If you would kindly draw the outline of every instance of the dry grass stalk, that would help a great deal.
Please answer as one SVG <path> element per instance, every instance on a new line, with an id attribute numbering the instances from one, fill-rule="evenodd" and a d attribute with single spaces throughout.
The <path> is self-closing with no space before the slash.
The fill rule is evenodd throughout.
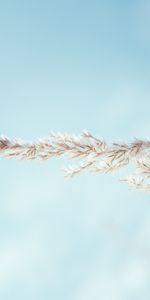
<path id="1" fill-rule="evenodd" d="M 0 155 L 9 158 L 15 158 L 27 160 L 33 160 L 35 159 L 46 160 L 52 157 L 67 155 L 69 158 L 74 159 L 76 158 L 82 161 L 80 165 L 77 168 L 69 167 L 65 170 L 66 177 L 72 177 L 86 170 L 97 173 L 108 173 L 116 171 L 118 169 L 123 167 L 133 161 L 135 165 L 136 171 L 143 177 L 130 177 L 124 180 L 128 183 L 129 187 L 150 191 L 150 184 L 145 183 L 145 179 L 150 178 L 150 141 L 135 140 L 134 142 L 128 144 L 114 143 L 109 145 L 102 139 L 94 136 L 90 133 L 85 131 L 79 136 L 58 133 L 58 134 L 51 133 L 48 138 L 41 139 L 32 143 L 26 143 L 20 140 L 11 140 L 5 137 L 0 137 Z"/>

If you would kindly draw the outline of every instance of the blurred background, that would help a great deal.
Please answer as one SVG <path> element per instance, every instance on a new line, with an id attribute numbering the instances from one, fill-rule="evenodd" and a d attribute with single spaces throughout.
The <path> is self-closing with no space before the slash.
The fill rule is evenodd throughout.
<path id="1" fill-rule="evenodd" d="M 46 136 L 52 131 L 56 132 L 80 134 L 82 130 L 86 129 L 110 142 L 129 142 L 136 138 L 150 138 L 150 128 L 150 2 L 145 0 L 128 0 L 124 1 L 114 0 L 82 0 L 28 1 L 7 0 L 0 3 L 0 133 L 12 138 L 20 138 L 30 141 Z M 44 162 L 23 162 L 1 158 L 0 165 L 0 299 L 5 300 L 42 300 L 101 300 L 150 300 L 150 194 L 130 190 L 117 179 L 124 177 L 124 170 L 115 176 L 107 175 L 94 175 L 85 173 L 71 180 L 65 180 L 61 169 L 68 163 L 65 159 L 54 159 Z"/>

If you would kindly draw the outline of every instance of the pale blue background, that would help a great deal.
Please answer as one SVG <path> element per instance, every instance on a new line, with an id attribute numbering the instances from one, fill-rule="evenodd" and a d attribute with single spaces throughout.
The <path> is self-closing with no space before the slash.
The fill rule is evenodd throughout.
<path id="1" fill-rule="evenodd" d="M 48 135 L 49 131 L 74 133 L 78 134 L 85 128 L 111 142 L 116 141 L 131 141 L 134 137 L 143 138 L 150 138 L 150 2 L 144 0 L 136 1 L 103 0 L 96 1 L 72 0 L 37 1 L 33 0 L 19 1 L 4 0 L 0 3 L 0 132 L 12 138 L 20 137 L 26 140 L 31 140 Z M 70 181 L 64 179 L 61 168 L 69 162 L 65 160 L 55 159 L 44 162 L 23 162 L 0 159 L 0 299 L 5 300 L 111 300 L 150 300 L 150 194 L 130 190 L 117 179 L 124 177 L 124 171 L 115 176 L 84 174 Z"/>

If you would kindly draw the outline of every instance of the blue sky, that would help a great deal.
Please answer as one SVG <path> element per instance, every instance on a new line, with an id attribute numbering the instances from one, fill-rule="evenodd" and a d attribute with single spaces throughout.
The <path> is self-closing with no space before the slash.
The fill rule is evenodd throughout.
<path id="1" fill-rule="evenodd" d="M 58 0 L 54 1 L 7 1 L 0 3 L 0 104 L 1 114 L 0 123 L 1 133 L 11 138 L 20 137 L 27 140 L 31 140 L 46 136 L 52 131 L 74 133 L 78 134 L 85 128 L 109 142 L 118 141 L 130 141 L 134 138 L 149 138 L 149 130 L 150 90 L 149 86 L 150 66 L 150 1 L 83 1 Z M 4 300 L 36 299 L 102 300 L 148 300 L 150 296 L 150 248 L 149 231 L 150 195 L 130 190 L 117 180 L 124 176 L 124 171 L 115 176 L 83 174 L 75 179 L 66 181 L 61 170 L 67 162 L 63 159 L 56 159 L 45 162 L 23 162 L 1 159 L 0 220 L 0 298 Z"/>

